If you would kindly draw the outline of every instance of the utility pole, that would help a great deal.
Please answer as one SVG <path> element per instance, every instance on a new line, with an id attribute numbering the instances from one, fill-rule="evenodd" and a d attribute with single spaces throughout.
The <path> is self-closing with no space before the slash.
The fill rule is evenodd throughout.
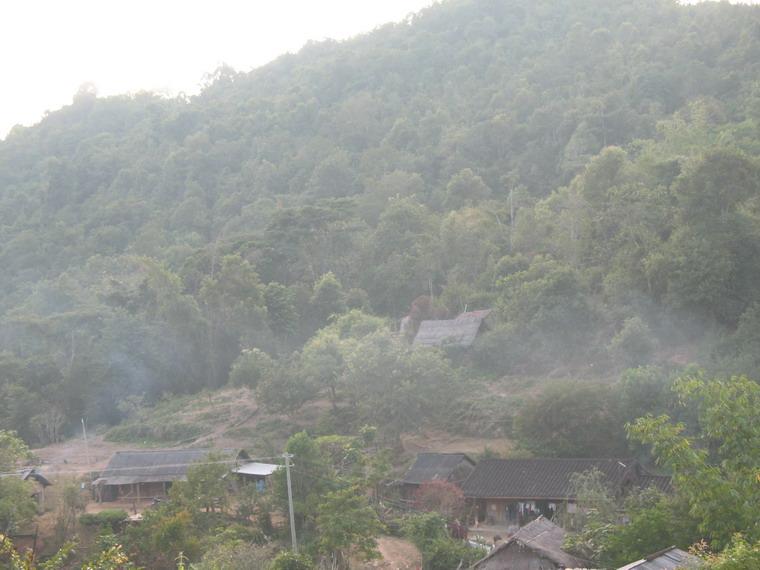
<path id="1" fill-rule="evenodd" d="M 83 434 L 85 446 L 87 462 L 89 468 L 91 465 L 91 461 L 87 436 L 86 429 L 85 420 L 83 417 L 81 420 L 83 430 Z"/>
<path id="2" fill-rule="evenodd" d="M 513 199 L 514 185 L 513 183 L 510 187 L 509 199 L 510 203 L 510 254 L 513 250 L 513 243 L 514 221 L 514 203 Z"/>
<path id="3" fill-rule="evenodd" d="M 286 452 L 282 455 L 285 460 L 287 487 L 289 507 L 289 514 L 292 546 L 293 552 L 297 554 L 298 552 L 295 527 L 293 502 L 292 495 L 290 468 L 290 459 L 294 457 L 292 454 Z"/>

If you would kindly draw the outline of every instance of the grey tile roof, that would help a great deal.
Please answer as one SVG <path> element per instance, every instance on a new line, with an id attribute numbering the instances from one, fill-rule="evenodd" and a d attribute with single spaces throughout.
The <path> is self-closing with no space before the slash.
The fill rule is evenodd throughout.
<path id="1" fill-rule="evenodd" d="M 619 568 L 618 570 L 670 570 L 699 568 L 701 564 L 700 559 L 676 547 L 671 547 L 662 551 L 653 554 L 643 559 Z"/>
<path id="2" fill-rule="evenodd" d="M 239 455 L 239 450 L 229 449 L 218 450 L 210 449 L 184 449 L 180 450 L 149 450 L 116 452 L 94 484 L 117 485 L 139 483 L 162 482 L 168 482 L 186 479 L 188 468 L 192 465 L 206 460 L 210 454 L 220 454 L 229 465 L 233 467 Z"/>
<path id="3" fill-rule="evenodd" d="M 596 469 L 600 471 L 612 489 L 617 491 L 635 473 L 635 461 L 624 459 L 570 459 L 535 458 L 531 459 L 488 459 L 480 461 L 473 472 L 462 485 L 465 497 L 476 498 L 554 499 L 559 500 L 574 498 L 570 477 L 575 473 L 581 473 Z"/>
<path id="4" fill-rule="evenodd" d="M 640 476 L 640 487 L 644 488 L 651 487 L 655 488 L 667 494 L 671 493 L 673 491 L 671 478 L 667 476 L 645 474 Z"/>
<path id="5" fill-rule="evenodd" d="M 465 480 L 474 467 L 475 462 L 464 453 L 419 453 L 415 461 L 406 472 L 401 482 L 405 484 L 420 484 L 426 481 L 441 480 L 459 483 Z"/>
<path id="6" fill-rule="evenodd" d="M 515 548 L 525 548 L 533 551 L 539 556 L 546 559 L 563 568 L 581 568 L 589 566 L 589 562 L 571 555 L 562 549 L 566 533 L 564 529 L 541 516 L 519 530 L 472 567 L 477 570 L 501 570 L 509 567 L 509 559 Z"/>

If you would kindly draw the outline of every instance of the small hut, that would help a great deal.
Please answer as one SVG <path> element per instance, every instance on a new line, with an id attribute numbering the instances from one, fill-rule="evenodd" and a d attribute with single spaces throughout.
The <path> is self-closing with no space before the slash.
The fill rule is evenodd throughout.
<path id="1" fill-rule="evenodd" d="M 0 475 L 0 477 L 14 477 L 33 484 L 33 490 L 31 496 L 37 501 L 39 512 L 44 511 L 45 505 L 45 489 L 53 484 L 48 479 L 34 467 L 26 467 L 13 472 Z"/>
<path id="2" fill-rule="evenodd" d="M 281 468 L 281 465 L 254 462 L 249 462 L 242 465 L 232 471 L 241 480 L 246 483 L 255 484 L 258 491 L 265 491 L 268 480 L 274 472 Z"/>

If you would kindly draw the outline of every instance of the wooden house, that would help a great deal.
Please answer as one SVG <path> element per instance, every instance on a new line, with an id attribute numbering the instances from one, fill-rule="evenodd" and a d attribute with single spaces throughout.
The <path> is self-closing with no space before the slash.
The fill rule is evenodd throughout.
<path id="1" fill-rule="evenodd" d="M 589 562 L 574 556 L 564 551 L 563 546 L 566 533 L 562 528 L 543 517 L 539 517 L 518 530 L 506 540 L 497 546 L 485 557 L 473 565 L 473 570 L 554 570 L 589 567 Z"/>
<path id="2" fill-rule="evenodd" d="M 412 499 L 414 494 L 421 484 L 430 481 L 445 481 L 461 486 L 475 468 L 475 462 L 464 453 L 418 453 L 414 462 L 405 473 L 404 477 L 397 482 L 400 488 L 402 497 L 406 499 Z"/>
<path id="3" fill-rule="evenodd" d="M 574 474 L 596 470 L 601 473 L 604 481 L 616 496 L 624 495 L 633 488 L 643 488 L 653 486 L 665 491 L 669 490 L 670 478 L 648 474 L 636 461 L 625 459 L 572 459 L 534 458 L 530 459 L 489 459 L 480 461 L 463 485 L 464 496 L 474 508 L 478 521 L 490 524 L 516 525 L 521 526 L 541 515 L 551 519 L 561 508 L 570 513 L 574 512 L 576 499 L 571 481 Z"/>
<path id="4" fill-rule="evenodd" d="M 491 310 L 481 310 L 462 313 L 454 319 L 442 320 L 425 320 L 421 322 L 413 341 L 413 346 L 458 347 L 468 347 L 472 345 L 478 335 L 486 329 L 485 321 Z"/>
<path id="5" fill-rule="evenodd" d="M 220 456 L 214 461 L 222 461 L 232 471 L 244 462 L 249 457 L 243 451 L 230 449 L 219 450 L 207 449 L 185 449 L 181 450 L 148 450 L 116 452 L 111 458 L 107 466 L 93 484 L 98 501 L 133 500 L 166 496 L 171 485 L 176 481 L 186 481 L 188 470 L 191 466 L 208 460 L 209 456 Z"/>

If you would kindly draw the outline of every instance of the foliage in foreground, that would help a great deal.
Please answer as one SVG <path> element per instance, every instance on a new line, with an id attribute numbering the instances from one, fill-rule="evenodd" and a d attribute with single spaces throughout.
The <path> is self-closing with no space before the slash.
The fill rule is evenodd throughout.
<path id="1" fill-rule="evenodd" d="M 760 540 L 760 533 L 756 505 L 760 504 L 759 466 L 760 462 L 760 422 L 756 421 L 760 405 L 760 384 L 744 376 L 721 379 L 708 380 L 700 376 L 691 376 L 679 380 L 674 387 L 683 405 L 691 405 L 697 410 L 700 430 L 693 434 L 684 434 L 685 424 L 671 422 L 667 416 L 641 418 L 630 426 L 631 437 L 651 446 L 653 455 L 658 463 L 672 472 L 675 489 L 688 506 L 690 516 L 697 523 L 699 532 L 716 548 L 727 547 L 736 533 L 743 533 L 750 543 Z"/>
<path id="2" fill-rule="evenodd" d="M 745 377 L 711 380 L 698 375 L 683 377 L 675 382 L 674 390 L 681 406 L 696 413 L 695 429 L 687 432 L 684 423 L 673 423 L 667 415 L 642 417 L 629 426 L 630 437 L 650 447 L 657 463 L 672 472 L 674 496 L 665 496 L 649 491 L 630 497 L 623 505 L 615 501 L 596 474 L 584 474 L 576 478 L 579 502 L 585 512 L 578 521 L 578 532 L 568 537 L 567 548 L 602 565 L 615 567 L 673 544 L 685 549 L 702 540 L 717 554 L 710 557 L 711 561 L 731 569 L 731 561 L 751 560 L 760 535 L 756 506 L 760 500 L 759 472 L 760 458 L 760 422 L 756 421 L 760 403 L 760 384 Z M 631 521 L 620 525 L 619 513 L 621 507 Z"/>
<path id="3" fill-rule="evenodd" d="M 447 530 L 446 519 L 436 513 L 411 514 L 404 518 L 401 525 L 404 536 L 413 542 L 419 549 L 423 557 L 423 569 L 428 570 L 448 570 L 461 567 L 466 568 L 484 555 L 485 551 L 470 547 L 462 541 L 450 538 Z"/>

